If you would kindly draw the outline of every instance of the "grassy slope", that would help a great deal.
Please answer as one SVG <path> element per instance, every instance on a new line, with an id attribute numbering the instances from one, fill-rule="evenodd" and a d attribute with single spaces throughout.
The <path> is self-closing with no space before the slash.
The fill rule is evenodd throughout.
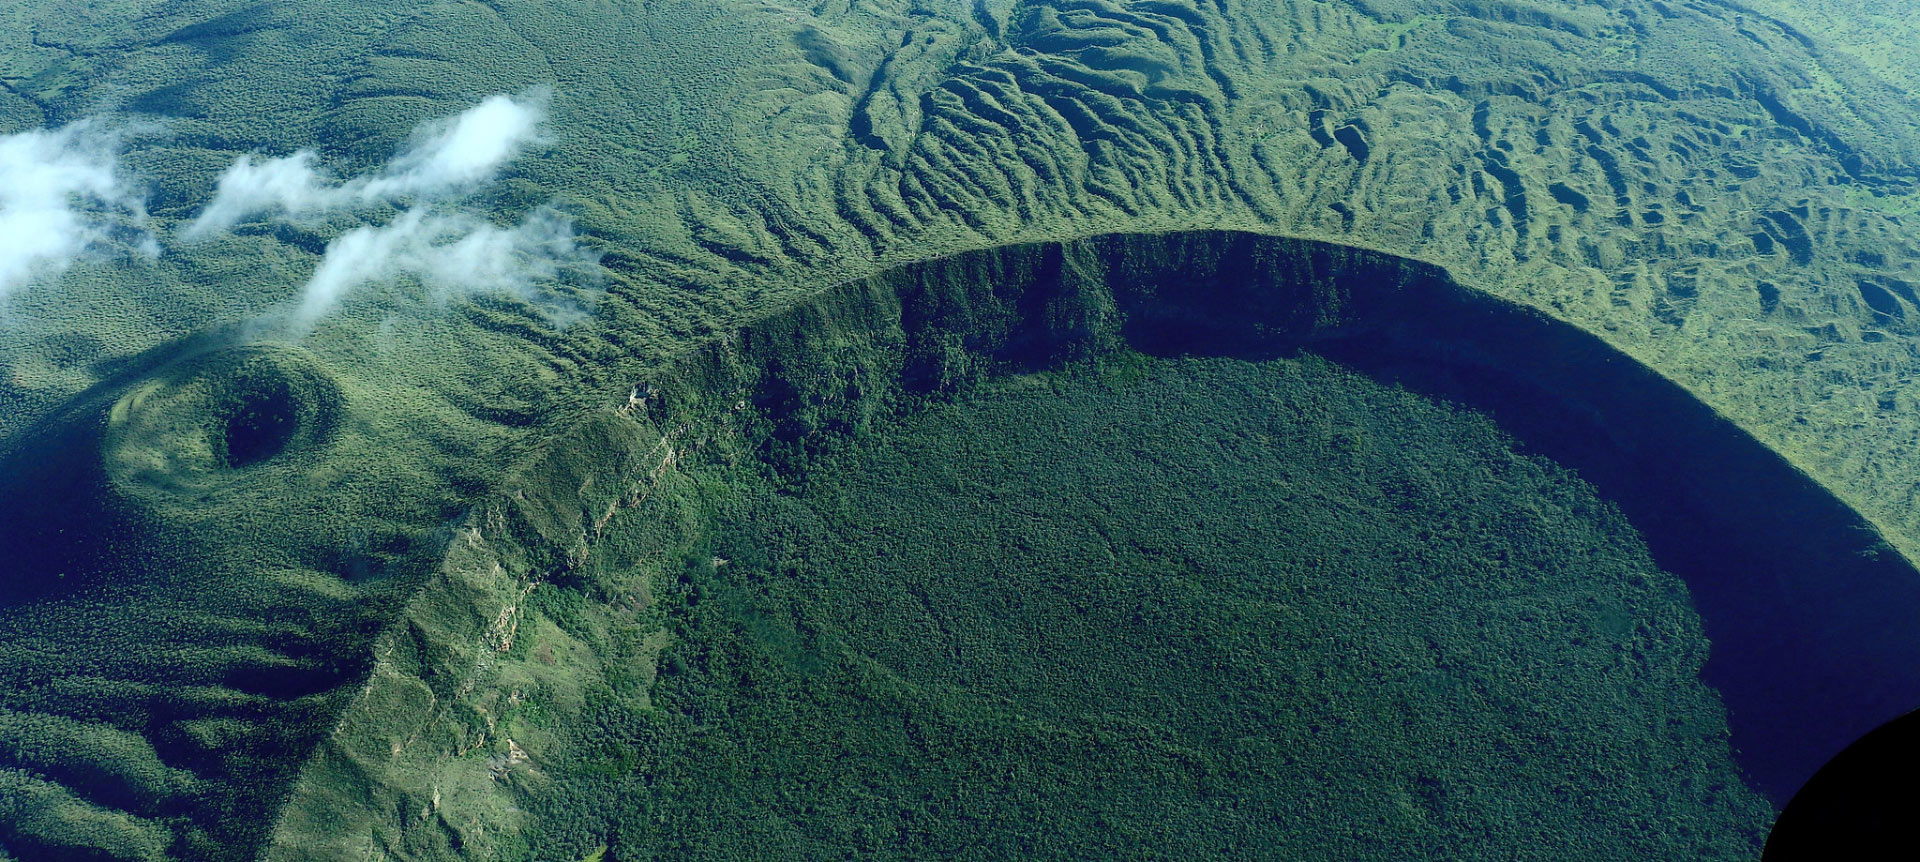
<path id="1" fill-rule="evenodd" d="M 1746 0 L 1739 5 L 1788 25 L 1816 42 L 1823 54 L 1851 55 L 1851 59 L 1887 84 L 1904 89 L 1910 96 L 1920 98 L 1920 87 L 1916 87 L 1911 71 L 1920 60 L 1920 22 L 1916 22 L 1906 6 L 1892 0 L 1813 0 L 1793 4 L 1780 0 Z"/>
<path id="2" fill-rule="evenodd" d="M 87 62 L 24 46 L 10 85 L 62 120 L 114 103 L 164 116 L 178 137 L 141 157 L 163 184 L 162 216 L 185 214 L 230 153 L 316 144 L 348 166 L 380 159 L 411 123 L 488 91 L 557 83 L 558 145 L 494 195 L 504 214 L 558 194 L 616 251 L 616 290 L 599 328 L 573 348 L 669 342 L 764 307 L 785 281 L 802 288 L 900 260 L 1015 238 L 1141 227 L 1230 223 L 1381 248 L 1442 263 L 1473 284 L 1544 308 L 1607 336 L 1746 423 L 1901 534 L 1910 532 L 1901 481 L 1856 452 L 1905 453 L 1915 427 L 1897 392 L 1910 373 L 1903 297 L 1876 313 L 1855 283 L 1911 281 L 1912 243 L 1893 217 L 1909 211 L 1915 111 L 1894 86 L 1729 7 L 1526 3 L 1280 3 L 1240 8 L 1082 5 L 1063 17 L 1038 4 L 961 16 L 885 3 L 807 11 L 757 4 L 338 4 L 316 15 L 286 5 L 230 2 L 156 6 L 153 17 L 91 30 L 60 3 L 20 11 L 41 44 L 73 44 Z M 235 288 L 191 305 L 205 271 L 163 277 L 160 335 L 207 318 L 214 301 L 254 300 Z M 21 379 L 64 392 L 86 371 L 45 367 L 27 349 Z M 46 320 L 36 333 L 72 328 L 115 345 L 144 328 L 135 314 L 103 339 L 96 321 Z M 253 273 L 263 298 L 285 295 L 288 272 Z M 266 237 L 230 253 L 302 257 Z M 1499 64 L 1470 63 L 1495 49 Z"/>
<path id="3" fill-rule="evenodd" d="M 153 691 L 134 687 L 149 665 L 106 660 L 145 646 L 247 631 L 266 649 L 292 635 L 254 624 L 267 609 L 228 585 L 269 570 L 332 597 L 335 573 L 360 565 L 327 549 L 376 546 L 401 554 L 459 513 L 458 501 L 495 482 L 584 398 L 614 400 L 660 355 L 815 287 L 892 262 L 1014 239 L 1128 228 L 1227 224 L 1363 244 L 1444 263 L 1471 283 L 1581 324 L 1689 387 L 1834 487 L 1910 548 L 1919 532 L 1904 471 L 1920 418 L 1902 387 L 1914 373 L 1911 233 L 1914 111 L 1892 86 L 1839 66 L 1786 31 L 1736 21 L 1730 8 L 1556 3 L 1275 2 L 1251 6 L 980 3 L 975 12 L 884 3 L 798 9 L 762 4 L 180 2 L 96 4 L 47 1 L 12 6 L 0 31 L 0 121 L 8 131 L 118 108 L 157 118 L 166 131 L 137 149 L 132 165 L 151 181 L 163 241 L 235 154 L 316 145 L 343 170 L 377 163 L 415 123 L 497 90 L 556 83 L 555 149 L 530 160 L 481 202 L 504 219 L 557 195 L 610 252 L 610 289 L 595 323 L 556 337 L 511 306 L 439 314 L 394 294 L 361 305 L 306 347 L 346 395 L 348 442 L 308 453 L 299 470 L 269 469 L 222 481 L 219 495 L 107 476 L 105 489 L 140 517 L 135 535 L 161 547 L 202 546 L 164 563 L 200 587 L 174 598 L 197 606 L 221 595 L 211 624 L 160 609 L 146 628 L 101 628 L 86 597 L 7 611 L 9 631 L 37 631 L 54 655 L 94 642 L 107 708 L 13 702 L 85 726 L 103 753 L 125 738 L 230 740 L 280 732 L 222 690 L 219 662 Z M 250 315 L 290 296 L 336 224 L 184 247 L 155 263 L 126 258 L 88 263 L 10 301 L 0 339 L 0 431 L 14 447 L 36 419 L 84 428 L 148 374 L 141 362 L 188 332 Z M 37 811 L 79 811 L 129 857 L 176 840 L 228 790 L 188 793 L 123 823 L 127 806 L 33 783 Z M 62 664 L 27 658 L 27 636 L 13 634 L 9 674 L 26 690 L 47 690 Z M 148 707 L 208 693 L 186 716 Z M 307 739 L 324 725 L 324 708 L 295 723 Z M 328 605 L 306 597 L 290 602 L 296 616 Z M 280 659 L 240 656 L 240 667 L 272 667 Z M 335 599 L 380 613 L 351 591 Z"/>

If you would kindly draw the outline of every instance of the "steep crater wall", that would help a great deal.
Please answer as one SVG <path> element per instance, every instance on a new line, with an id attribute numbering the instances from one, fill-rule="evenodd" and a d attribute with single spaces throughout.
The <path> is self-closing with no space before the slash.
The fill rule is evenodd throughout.
<path id="1" fill-rule="evenodd" d="M 474 510 L 442 565 L 378 642 L 372 676 L 306 767 L 279 819 L 267 858 L 353 858 L 370 839 L 405 858 L 506 857 L 531 827 L 517 794 L 551 792 L 539 771 L 567 759 L 565 734 L 531 737 L 519 713 L 536 687 L 572 693 L 536 707 L 550 729 L 583 715 L 591 680 L 645 691 L 672 626 L 647 634 L 631 656 L 577 628 L 564 638 L 539 608 L 562 605 L 630 624 L 653 607 L 648 579 L 668 575 L 698 517 L 686 501 L 696 461 L 761 472 L 777 485 L 797 479 L 854 439 L 939 402 L 961 400 L 993 378 L 1126 351 L 1262 360 L 1310 352 L 1391 383 L 1488 413 L 1527 448 L 1573 469 L 1619 506 L 1646 538 L 1657 564 L 1685 579 L 1713 646 L 1702 676 L 1724 696 L 1736 755 L 1752 786 L 1779 806 L 1830 756 L 1859 735 L 1920 702 L 1920 575 L 1864 519 L 1773 452 L 1677 386 L 1576 328 L 1457 284 L 1440 268 L 1367 250 L 1237 232 L 1104 235 L 1067 243 L 1006 246 L 944 258 L 849 281 L 660 365 L 611 405 L 540 445 Z M 519 632 L 544 631 L 552 649 L 528 657 Z M 616 540 L 622 531 L 653 534 L 645 543 Z"/>
<path id="2" fill-rule="evenodd" d="M 906 267 L 848 284 L 700 351 L 660 392 L 669 410 L 691 416 L 746 400 L 763 420 L 746 426 L 774 470 L 798 468 L 810 450 L 917 400 L 959 395 L 991 374 L 1037 369 L 1125 347 L 1156 355 L 1207 355 L 1260 359 L 1310 351 L 1393 383 L 1488 413 L 1529 448 L 1575 470 L 1616 503 L 1645 535 L 1658 563 L 1686 580 L 1714 647 L 1703 676 L 1727 701 L 1735 749 L 1752 784 L 1780 806 L 1827 759 L 1859 735 L 1920 703 L 1920 575 L 1863 518 L 1789 463 L 1679 387 L 1575 327 L 1461 286 L 1438 267 L 1358 249 L 1232 232 L 1107 235 L 1071 243 L 1004 247 Z"/>

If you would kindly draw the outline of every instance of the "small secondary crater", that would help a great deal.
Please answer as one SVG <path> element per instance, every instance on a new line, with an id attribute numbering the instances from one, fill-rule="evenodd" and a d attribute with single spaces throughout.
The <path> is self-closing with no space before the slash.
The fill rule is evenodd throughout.
<path id="1" fill-rule="evenodd" d="M 133 387 L 111 407 L 104 454 L 109 473 L 123 492 L 212 490 L 208 483 L 237 479 L 267 465 L 320 448 L 332 439 L 343 400 L 338 386 L 305 351 L 290 347 L 257 345 L 220 351 L 184 361 Z"/>
<path id="2" fill-rule="evenodd" d="M 225 391 L 218 413 L 224 414 L 217 450 L 227 466 L 239 468 L 265 461 L 283 452 L 299 434 L 303 424 L 303 408 L 308 406 L 292 380 L 271 363 L 248 362 L 223 382 Z"/>

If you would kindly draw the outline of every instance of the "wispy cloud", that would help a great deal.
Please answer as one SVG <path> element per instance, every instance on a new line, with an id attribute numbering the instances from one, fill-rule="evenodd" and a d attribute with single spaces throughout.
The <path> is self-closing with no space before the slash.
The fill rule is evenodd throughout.
<path id="1" fill-rule="evenodd" d="M 540 208 L 511 228 L 457 210 L 458 199 L 497 179 L 504 166 L 541 141 L 548 93 L 536 91 L 518 96 L 495 95 L 458 115 L 422 124 L 399 153 L 379 170 L 345 180 L 328 175 L 311 149 L 278 159 L 239 158 L 221 177 L 213 200 L 183 234 L 190 238 L 228 230 L 248 219 L 295 220 L 366 210 L 381 203 L 408 202 L 389 223 L 353 228 L 330 242 L 290 318 L 295 328 L 308 331 L 357 288 L 412 279 L 443 301 L 483 293 L 516 295 L 541 307 L 551 320 L 563 323 L 571 307 L 540 291 L 539 285 L 573 274 L 592 280 L 600 256 L 579 244 L 570 220 L 549 206 Z"/>
<path id="2" fill-rule="evenodd" d="M 193 239 L 229 229 L 244 219 L 265 214 L 306 217 L 351 201 L 351 197 L 342 197 L 339 185 L 325 178 L 314 166 L 316 155 L 311 151 L 303 150 L 283 158 L 257 162 L 252 155 L 242 156 L 221 177 L 214 199 L 183 232 L 184 238 Z"/>
<path id="3" fill-rule="evenodd" d="M 368 180 L 357 192 L 364 200 L 387 199 L 403 196 L 434 196 L 469 191 L 495 179 L 501 167 L 541 140 L 540 127 L 545 118 L 549 96 L 544 90 L 516 97 L 495 95 L 455 117 L 429 124 L 416 132 L 412 144 L 391 161 L 383 173 Z"/>
<path id="4" fill-rule="evenodd" d="M 316 153 L 305 149 L 283 158 L 260 160 L 248 155 L 237 160 L 219 180 L 214 199 L 184 233 L 189 238 L 205 236 L 257 217 L 300 219 L 402 199 L 437 200 L 469 193 L 497 178 L 501 168 L 540 140 L 548 97 L 543 90 L 517 96 L 495 95 L 459 115 L 422 125 L 405 148 L 376 173 L 346 180 L 335 179 L 318 166 Z"/>
<path id="5" fill-rule="evenodd" d="M 158 252 L 153 238 L 145 232 L 146 216 L 144 200 L 123 175 L 118 164 L 124 134 L 94 121 L 81 121 L 56 130 L 36 130 L 0 137 L 0 298 L 34 280 L 54 274 L 119 237 L 151 254 Z"/>
<path id="6" fill-rule="evenodd" d="M 570 219 L 554 210 L 542 207 L 513 228 L 503 228 L 468 215 L 435 213 L 426 209 L 408 210 L 387 225 L 356 228 L 330 242 L 322 261 L 306 285 L 294 321 L 306 329 L 332 310 L 346 293 L 361 286 L 412 277 L 444 300 L 485 293 L 516 295 L 531 302 L 543 302 L 536 284 L 556 279 L 569 270 L 590 272 L 600 255 L 578 245 Z"/>

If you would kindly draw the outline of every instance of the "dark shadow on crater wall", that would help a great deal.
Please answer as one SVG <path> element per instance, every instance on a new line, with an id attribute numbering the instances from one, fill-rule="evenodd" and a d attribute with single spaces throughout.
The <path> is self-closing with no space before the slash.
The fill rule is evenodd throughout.
<path id="1" fill-rule="evenodd" d="M 855 431 L 886 404 L 878 381 L 891 372 L 909 398 L 956 392 L 991 373 L 1036 369 L 1121 347 L 1162 355 L 1213 355 L 1258 361 L 1308 350 L 1381 379 L 1488 413 L 1529 449 L 1573 469 L 1619 506 L 1644 535 L 1658 565 L 1684 578 L 1713 646 L 1702 677 L 1724 696 L 1737 757 L 1752 785 L 1779 807 L 1827 760 L 1861 734 L 1920 702 L 1920 574 L 1849 506 L 1685 391 L 1576 327 L 1457 285 L 1440 268 L 1364 250 L 1240 233 L 1195 232 L 1153 235 L 1109 235 L 1071 243 L 1003 247 L 905 267 L 849 284 L 748 327 L 724 345 L 695 354 L 669 400 L 742 390 L 773 422 L 763 448 L 775 468 L 800 456 L 811 436 Z M 866 360 L 849 359 L 848 344 L 861 344 Z"/>
<path id="2" fill-rule="evenodd" d="M 894 399 L 951 395 L 994 373 L 1041 368 L 1127 346 L 1154 354 L 1206 354 L 1258 360 L 1308 350 L 1412 389 L 1488 412 L 1532 450 L 1572 468 L 1618 504 L 1645 536 L 1658 564 L 1686 579 L 1714 646 L 1703 675 L 1725 698 L 1738 757 L 1755 787 L 1780 804 L 1827 759 L 1859 735 L 1920 702 L 1920 575 L 1849 507 L 1684 391 L 1572 326 L 1457 286 L 1437 267 L 1350 248 L 1234 233 L 1101 236 L 1076 243 L 1003 247 L 901 268 L 843 286 L 747 327 L 718 345 L 694 352 L 675 379 L 659 381 L 664 405 L 729 410 L 743 394 L 772 420 L 764 446 L 775 466 L 820 433 L 853 430 L 896 407 Z M 163 529 L 115 494 L 102 462 L 108 410 L 141 381 L 184 376 L 232 340 L 211 335 L 145 354 L 0 453 L 0 548 L 16 552 L 0 588 L 0 608 L 68 594 L 89 581 L 162 580 L 168 566 L 144 564 L 145 546 Z M 325 442 L 330 421 L 324 384 L 293 370 L 244 386 L 210 388 L 203 417 L 223 463 L 210 463 L 207 490 Z M 278 697 L 297 697 L 363 674 L 366 630 L 299 653 L 306 671 L 266 678 L 247 669 L 221 683 Z M 290 767 L 321 725 L 302 718 L 274 751 Z M 310 383 L 322 394 L 291 410 L 285 395 Z"/>
<path id="3" fill-rule="evenodd" d="M 1645 537 L 1657 563 L 1685 579 L 1713 647 L 1702 677 L 1724 696 L 1737 758 L 1754 786 L 1779 807 L 1827 760 L 1863 732 L 1920 704 L 1920 574 L 1853 510 L 1767 447 L 1677 386 L 1581 330 L 1533 311 L 1462 288 L 1437 268 L 1344 249 L 1247 237 L 1154 237 L 1169 261 L 1190 260 L 1166 272 L 1168 292 L 1134 279 L 1115 282 L 1131 342 L 1149 350 L 1253 356 L 1302 347 L 1379 378 L 1486 412 L 1528 448 L 1573 469 L 1619 506 Z M 1259 263 L 1275 244 L 1296 246 L 1296 260 L 1283 280 Z M 1112 237 L 1095 242 L 1117 251 L 1124 241 Z M 1275 319 L 1288 322 L 1277 331 L 1260 325 Z"/>

